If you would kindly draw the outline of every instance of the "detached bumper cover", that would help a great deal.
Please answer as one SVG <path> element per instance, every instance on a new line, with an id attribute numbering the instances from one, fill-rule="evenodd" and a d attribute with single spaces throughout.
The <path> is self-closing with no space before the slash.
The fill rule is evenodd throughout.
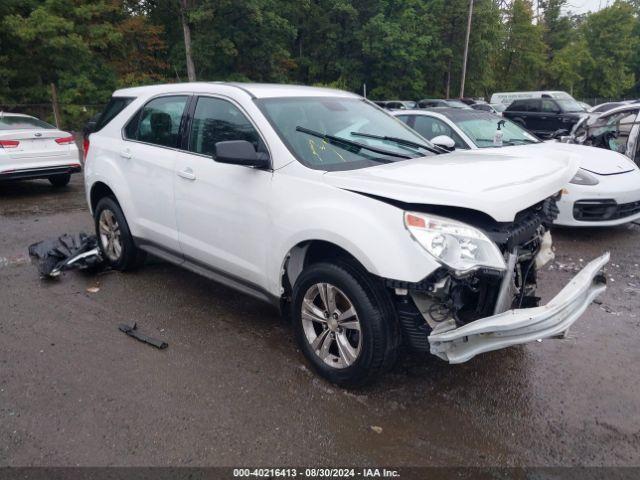
<path id="1" fill-rule="evenodd" d="M 609 260 L 610 256 L 608 252 L 586 265 L 547 305 L 533 308 L 510 310 L 503 313 L 477 320 L 461 327 L 444 331 L 446 327 L 434 329 L 428 338 L 431 353 L 453 364 L 466 362 L 478 354 L 540 339 L 557 336 L 564 333 L 577 320 L 596 297 L 606 289 L 604 278 L 601 274 L 601 270 Z"/>

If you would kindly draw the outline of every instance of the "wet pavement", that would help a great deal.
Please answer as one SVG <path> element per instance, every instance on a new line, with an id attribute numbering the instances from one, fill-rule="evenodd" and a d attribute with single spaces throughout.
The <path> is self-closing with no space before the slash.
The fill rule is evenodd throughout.
<path id="1" fill-rule="evenodd" d="M 433 357 L 405 355 L 394 370 L 375 385 L 359 391 L 343 391 L 315 377 L 305 365 L 292 340 L 291 330 L 272 308 L 199 276 L 153 259 L 135 273 L 106 272 L 96 275 L 70 271 L 57 281 L 42 281 L 25 256 L 28 244 L 67 232 L 92 231 L 92 220 L 86 208 L 81 177 L 75 176 L 69 187 L 57 190 L 40 181 L 0 186 L 0 465 L 217 465 L 234 466 L 453 465 L 457 466 L 528 465 L 640 465 L 640 250 L 640 225 L 615 228 L 553 231 L 557 259 L 541 273 L 541 292 L 547 301 L 585 263 L 607 249 L 613 254 L 607 273 L 609 285 L 600 305 L 592 305 L 564 340 L 549 340 L 482 355 L 463 365 L 450 366 Z M 119 333 L 117 324 L 135 321 L 144 332 L 169 342 L 169 349 L 159 351 Z"/>

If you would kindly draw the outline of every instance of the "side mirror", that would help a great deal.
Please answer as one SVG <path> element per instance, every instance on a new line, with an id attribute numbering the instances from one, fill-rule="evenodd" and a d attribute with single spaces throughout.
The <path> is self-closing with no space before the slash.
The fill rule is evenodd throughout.
<path id="1" fill-rule="evenodd" d="M 269 158 L 267 154 L 256 151 L 255 147 L 249 142 L 245 140 L 235 140 L 233 141 L 224 141 L 215 143 L 215 154 L 214 159 L 216 162 L 230 164 L 253 167 L 260 168 L 269 168 Z"/>
<path id="2" fill-rule="evenodd" d="M 455 149 L 455 141 L 450 137 L 446 135 L 440 135 L 431 139 L 431 143 L 435 144 L 437 146 L 444 148 L 448 150 L 452 150 Z"/>

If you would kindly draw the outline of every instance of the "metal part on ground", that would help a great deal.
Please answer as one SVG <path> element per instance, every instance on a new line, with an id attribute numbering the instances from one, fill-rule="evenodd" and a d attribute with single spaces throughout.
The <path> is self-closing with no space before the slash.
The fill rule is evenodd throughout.
<path id="1" fill-rule="evenodd" d="M 164 349 L 168 347 L 168 343 L 161 340 L 155 339 L 144 334 L 143 334 L 137 330 L 137 324 L 135 321 L 132 326 L 125 324 L 120 324 L 118 328 L 124 333 L 140 341 L 151 345 L 159 349 Z"/>

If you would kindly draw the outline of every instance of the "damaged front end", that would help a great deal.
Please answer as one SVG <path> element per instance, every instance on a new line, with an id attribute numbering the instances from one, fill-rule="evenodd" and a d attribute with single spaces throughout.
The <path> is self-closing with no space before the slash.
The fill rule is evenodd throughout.
<path id="1" fill-rule="evenodd" d="M 462 220 L 480 230 L 498 247 L 503 261 L 501 267 L 484 266 L 466 271 L 457 271 L 444 265 L 419 283 L 387 281 L 396 292 L 398 318 L 407 343 L 416 350 L 427 351 L 451 363 L 462 363 L 480 353 L 563 334 L 600 292 L 605 289 L 605 278 L 599 273 L 610 257 L 606 254 L 590 263 L 547 305 L 539 306 L 540 298 L 536 296 L 537 271 L 552 258 L 550 227 L 557 214 L 556 197 L 552 197 L 519 213 L 513 223 L 499 223 L 487 218 L 466 215 Z"/>

